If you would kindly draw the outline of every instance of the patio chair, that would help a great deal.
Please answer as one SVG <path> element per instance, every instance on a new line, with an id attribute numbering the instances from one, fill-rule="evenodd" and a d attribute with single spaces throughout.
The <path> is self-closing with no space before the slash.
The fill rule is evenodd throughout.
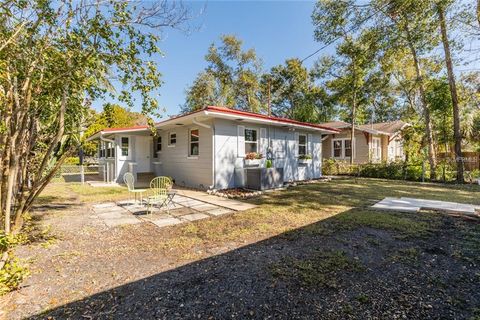
<path id="1" fill-rule="evenodd" d="M 147 191 L 147 189 L 136 189 L 134 185 L 135 181 L 134 175 L 132 173 L 128 172 L 123 175 L 124 182 L 127 186 L 129 192 L 133 193 L 135 197 L 135 204 L 137 201 L 137 194 L 139 194 L 140 198 L 140 203 L 144 202 L 143 201 L 143 193 Z"/>
<path id="2" fill-rule="evenodd" d="M 172 180 L 168 177 L 160 176 L 162 177 L 157 177 L 153 179 L 150 183 L 150 188 L 152 195 L 146 199 L 147 207 L 147 214 L 151 213 L 150 207 L 154 205 L 160 204 L 160 209 L 163 205 L 167 205 L 167 212 L 169 212 L 169 189 L 173 186 Z"/>

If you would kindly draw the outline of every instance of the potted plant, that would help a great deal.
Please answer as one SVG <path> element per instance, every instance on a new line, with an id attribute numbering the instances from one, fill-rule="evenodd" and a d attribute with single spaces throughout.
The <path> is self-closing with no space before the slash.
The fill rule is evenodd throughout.
<path id="1" fill-rule="evenodd" d="M 298 158 L 298 163 L 304 164 L 308 164 L 312 162 L 312 155 L 310 154 L 306 154 L 304 155 L 300 155 Z"/>
<path id="2" fill-rule="evenodd" d="M 259 165 L 263 157 L 264 156 L 260 153 L 254 152 L 250 152 L 245 155 L 245 164 L 246 166 L 250 166 Z"/>

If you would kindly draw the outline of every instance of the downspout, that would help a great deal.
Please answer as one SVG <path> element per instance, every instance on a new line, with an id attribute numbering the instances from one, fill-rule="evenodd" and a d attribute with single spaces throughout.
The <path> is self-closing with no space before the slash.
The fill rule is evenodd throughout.
<path id="1" fill-rule="evenodd" d="M 100 140 L 106 142 L 112 143 L 114 147 L 114 151 L 115 149 L 115 141 L 110 139 L 104 138 L 103 136 L 103 132 L 100 132 Z M 114 163 L 114 171 L 116 177 L 116 160 L 114 160 L 113 165 Z M 108 182 L 109 173 L 107 169 L 107 176 L 106 174 L 107 180 L 107 184 L 109 181 Z M 115 153 L 115 157 L 116 159 L 117 154 L 116 150 Z M 106 162 L 107 164 L 109 163 L 107 162 Z"/>
<path id="2" fill-rule="evenodd" d="M 212 125 L 210 125 L 200 122 L 194 117 L 192 120 L 194 124 L 208 129 L 212 129 L 212 182 L 211 189 L 215 189 L 215 182 L 216 168 L 215 147 L 215 127 Z M 206 111 L 205 114 L 209 114 Z"/>

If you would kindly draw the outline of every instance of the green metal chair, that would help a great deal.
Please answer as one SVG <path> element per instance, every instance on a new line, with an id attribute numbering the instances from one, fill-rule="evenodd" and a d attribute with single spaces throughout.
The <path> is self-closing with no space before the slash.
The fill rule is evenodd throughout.
<path id="1" fill-rule="evenodd" d="M 133 174 L 129 172 L 126 172 L 123 177 L 124 182 L 127 186 L 129 192 L 133 193 L 135 198 L 135 204 L 137 201 L 137 194 L 139 194 L 140 198 L 140 203 L 144 202 L 143 201 L 143 193 L 147 191 L 147 189 L 135 189 L 134 183 L 135 185 L 135 179 Z"/>
<path id="2" fill-rule="evenodd" d="M 160 204 L 160 208 L 166 204 L 167 206 L 167 212 L 169 212 L 168 192 L 171 188 L 173 184 L 171 178 L 162 176 L 161 177 L 157 177 L 153 179 L 150 183 L 150 190 L 152 195 L 146 199 L 147 207 L 147 214 L 151 213 L 150 207 L 156 204 Z"/>

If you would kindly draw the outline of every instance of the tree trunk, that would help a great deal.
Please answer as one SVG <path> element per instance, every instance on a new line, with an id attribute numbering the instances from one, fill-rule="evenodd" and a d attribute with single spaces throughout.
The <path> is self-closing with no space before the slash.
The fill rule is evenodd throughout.
<path id="1" fill-rule="evenodd" d="M 427 103 L 425 91 L 425 86 L 423 76 L 421 71 L 420 64 L 418 59 L 417 52 L 412 42 L 410 32 L 407 25 L 405 29 L 407 36 L 408 45 L 413 59 L 416 75 L 416 79 L 419 89 L 423 111 L 425 119 L 425 123 L 426 135 L 428 147 L 428 158 L 430 166 L 430 180 L 435 180 L 436 164 L 436 157 L 434 143 L 433 132 L 430 111 Z"/>
<path id="2" fill-rule="evenodd" d="M 477 0 L 477 4 L 476 13 L 477 21 L 479 25 L 480 28 L 480 0 Z"/>
<path id="3" fill-rule="evenodd" d="M 455 75 L 454 75 L 449 42 L 447 33 L 447 29 L 444 10 L 441 5 L 437 5 L 437 10 L 440 26 L 442 39 L 445 55 L 445 59 L 447 70 L 448 78 L 452 101 L 453 113 L 455 149 L 455 158 L 457 170 L 457 183 L 464 183 L 464 170 L 462 150 L 461 146 L 462 140 L 459 111 L 458 96 L 456 86 Z"/>

